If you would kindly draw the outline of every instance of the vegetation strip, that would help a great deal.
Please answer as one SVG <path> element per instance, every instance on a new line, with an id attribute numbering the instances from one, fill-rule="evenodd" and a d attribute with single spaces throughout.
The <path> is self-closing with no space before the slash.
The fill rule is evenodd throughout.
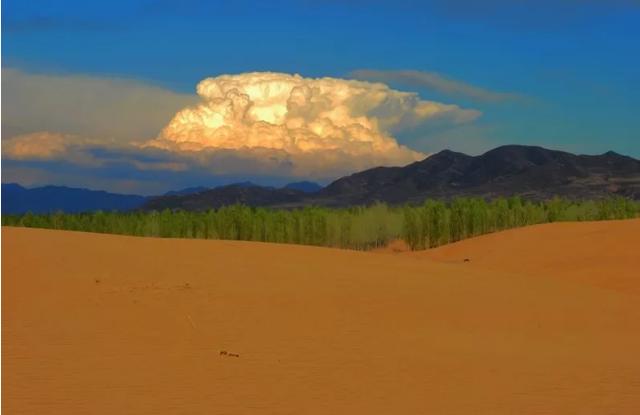
<path id="1" fill-rule="evenodd" d="M 479 198 L 458 198 L 448 203 L 430 200 L 419 206 L 392 207 L 385 204 L 337 209 L 314 207 L 292 210 L 280 210 L 233 205 L 206 212 L 165 211 L 119 213 L 115 212 L 103 212 L 76 214 L 57 213 L 40 215 L 2 215 L 2 225 L 92 232 L 151 237 L 239 240 L 299 244 L 364 250 L 385 246 L 392 240 L 403 239 L 411 249 L 429 248 L 488 233 L 528 225 L 561 221 L 585 221 L 623 219 L 640 216 L 640 203 L 622 197 L 596 201 L 573 201 L 557 198 L 543 202 L 533 202 L 514 197 L 507 199 L 501 198 L 489 201 Z"/>

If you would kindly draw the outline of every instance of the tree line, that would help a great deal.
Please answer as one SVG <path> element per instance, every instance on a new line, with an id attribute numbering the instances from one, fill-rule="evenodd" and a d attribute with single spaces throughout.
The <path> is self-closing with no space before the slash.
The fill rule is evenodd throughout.
<path id="1" fill-rule="evenodd" d="M 422 204 L 393 207 L 380 203 L 365 207 L 337 208 L 312 207 L 290 210 L 281 210 L 234 205 L 204 212 L 170 211 L 136 212 L 103 212 L 70 214 L 60 213 L 44 214 L 2 215 L 2 225 L 169 238 L 191 238 L 256 241 L 311 245 L 364 250 L 385 246 L 392 240 L 403 239 L 411 249 L 424 249 L 491 232 L 528 225 L 561 221 L 583 221 L 633 218 L 640 216 L 640 203 L 620 197 L 596 201 L 573 201 L 557 198 L 542 202 L 525 201 L 517 197 L 489 201 L 479 198 L 458 198 L 449 202 L 429 200 Z"/>

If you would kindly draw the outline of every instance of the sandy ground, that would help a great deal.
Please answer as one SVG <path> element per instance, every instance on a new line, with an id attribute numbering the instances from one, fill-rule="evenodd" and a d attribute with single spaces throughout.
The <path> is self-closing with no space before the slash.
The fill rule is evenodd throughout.
<path id="1" fill-rule="evenodd" d="M 593 414 L 640 414 L 640 223 L 636 221 L 544 225 L 495 234 L 421 253 L 364 253 L 309 247 L 237 242 L 150 239 L 41 230 L 2 228 L 2 408 L 5 414 Z"/>

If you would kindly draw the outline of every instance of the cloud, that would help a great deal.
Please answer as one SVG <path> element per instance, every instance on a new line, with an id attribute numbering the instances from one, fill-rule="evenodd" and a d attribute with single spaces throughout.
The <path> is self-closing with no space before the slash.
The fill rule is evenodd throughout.
<path id="1" fill-rule="evenodd" d="M 426 125 L 465 125 L 481 115 L 478 111 L 421 99 L 414 93 L 393 90 L 384 84 L 332 78 L 307 78 L 297 75 L 267 72 L 220 76 L 203 80 L 197 87 L 199 102 L 190 100 L 164 119 L 164 128 L 155 125 L 157 107 L 163 106 L 162 97 L 174 99 L 176 95 L 161 90 L 149 95 L 147 87 L 131 101 L 120 103 L 128 109 L 133 125 L 120 126 L 124 120 L 114 120 L 112 116 L 124 114 L 100 101 L 105 97 L 93 95 L 97 83 L 82 80 L 79 88 L 89 87 L 82 107 L 66 108 L 66 118 L 61 110 L 55 115 L 42 113 L 41 109 L 31 110 L 34 118 L 29 126 L 48 125 L 60 127 L 15 135 L 2 141 L 3 159 L 11 161 L 11 171 L 40 172 L 51 168 L 54 176 L 66 172 L 65 180 L 77 173 L 86 181 L 99 176 L 101 184 L 110 173 L 119 184 L 126 175 L 128 186 L 156 181 L 150 187 L 171 189 L 180 184 L 189 185 L 219 183 L 222 178 L 249 178 L 257 181 L 282 183 L 294 178 L 307 178 L 325 182 L 353 172 L 380 165 L 402 165 L 425 158 L 427 154 L 409 148 L 397 142 L 393 134 L 418 130 Z M 44 85 L 20 96 L 54 103 L 50 93 L 59 94 L 61 83 L 49 90 Z M 3 112 L 3 122 L 28 121 L 24 114 L 30 103 L 25 99 L 6 110 L 16 116 L 8 118 Z M 75 96 L 80 94 L 75 83 L 65 79 L 64 86 Z M 93 116 L 98 125 L 73 119 Z M 126 101 L 127 95 L 120 91 L 110 95 L 115 104 L 117 95 Z M 144 128 L 157 131 L 142 140 Z M 179 99 L 163 105 L 174 106 Z M 157 100 L 149 103 L 150 95 Z M 84 108 L 94 102 L 94 108 Z M 107 123 L 100 115 L 111 119 Z"/>
<path id="2" fill-rule="evenodd" d="M 202 100 L 200 104 L 180 110 L 155 140 L 149 141 L 146 145 L 175 151 L 230 150 L 247 154 L 252 151 L 268 152 L 271 157 L 291 163 L 295 175 L 319 174 L 320 170 L 351 170 L 375 165 L 406 164 L 426 156 L 401 145 L 392 137 L 391 133 L 415 127 L 430 120 L 445 119 L 455 124 L 468 122 L 478 117 L 480 112 L 463 109 L 457 106 L 422 100 L 414 93 L 396 91 L 383 84 L 333 78 L 310 78 L 280 73 L 258 72 L 235 75 L 224 75 L 203 80 L 197 85 L 197 91 Z"/>
<path id="3" fill-rule="evenodd" d="M 66 153 L 74 137 L 69 137 L 63 134 L 46 132 L 30 134 L 21 136 L 17 136 L 2 142 L 2 150 L 4 155 L 16 160 L 29 159 L 51 159 L 62 155 Z"/>
<path id="4" fill-rule="evenodd" d="M 74 135 L 42 131 L 43 132 L 30 133 L 9 138 L 2 141 L 2 157 L 14 160 L 55 160 L 64 159 L 78 164 L 87 165 L 95 165 L 101 162 L 90 155 L 87 150 L 93 146 L 106 146 L 110 144 L 108 141 L 101 141 L 93 140 Z"/>
<path id="5" fill-rule="evenodd" d="M 150 195 L 196 185 L 213 186 L 248 180 L 259 184 L 278 185 L 288 183 L 294 176 L 290 157 L 282 151 L 263 149 L 252 149 L 243 151 L 227 150 L 204 150 L 196 152 L 177 152 L 152 147 L 126 146 L 108 146 L 92 143 L 68 145 L 56 142 L 51 145 L 52 151 L 34 152 L 30 146 L 44 137 L 57 134 L 42 132 L 18 137 L 19 141 L 7 140 L 3 142 L 2 178 L 4 182 L 16 182 L 30 186 L 53 184 L 84 187 L 94 189 Z M 321 160 L 310 160 L 322 166 L 318 170 L 325 175 L 314 176 L 314 180 L 326 182 L 335 178 L 334 173 L 327 170 Z M 18 142 L 30 151 L 17 152 L 10 148 Z"/>
<path id="6" fill-rule="evenodd" d="M 27 73 L 14 68 L 2 68 L 2 136 L 7 137 L 40 131 L 54 131 L 60 133 L 78 135 L 90 138 L 111 139 L 121 142 L 147 139 L 156 135 L 169 118 L 180 108 L 197 102 L 195 95 L 178 93 L 137 81 L 100 77 L 76 75 L 47 75 Z"/>
<path id="7" fill-rule="evenodd" d="M 491 102 L 500 102 L 518 100 L 524 98 L 517 94 L 493 91 L 460 81 L 447 78 L 434 72 L 419 71 L 413 70 L 378 70 L 362 69 L 351 72 L 351 76 L 357 79 L 386 82 L 395 82 L 415 87 L 422 87 L 436 91 L 446 95 L 462 97 L 468 98 L 476 101 Z"/>

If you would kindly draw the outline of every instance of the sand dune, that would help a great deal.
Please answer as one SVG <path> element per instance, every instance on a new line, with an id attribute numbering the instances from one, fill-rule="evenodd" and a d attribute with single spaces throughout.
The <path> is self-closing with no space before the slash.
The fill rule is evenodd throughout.
<path id="1" fill-rule="evenodd" d="M 237 242 L 153 239 L 14 228 L 2 228 L 2 409 L 11 414 L 466 414 L 640 414 L 640 305 L 638 277 L 640 258 L 632 256 L 640 245 L 640 221 L 594 223 L 545 225 L 485 236 L 427 252 L 386 255 L 309 247 Z"/>
<path id="2" fill-rule="evenodd" d="M 538 225 L 478 237 L 426 251 L 410 253 L 415 256 L 453 263 L 469 260 L 468 265 L 477 268 L 520 273 L 545 278 L 568 279 L 629 293 L 640 294 L 640 220 L 626 220 L 583 223 L 561 223 Z"/>

